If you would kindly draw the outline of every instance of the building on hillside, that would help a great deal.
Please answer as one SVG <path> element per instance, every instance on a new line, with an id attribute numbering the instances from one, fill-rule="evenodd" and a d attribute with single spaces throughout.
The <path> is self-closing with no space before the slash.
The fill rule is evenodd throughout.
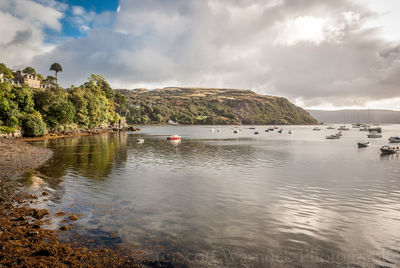
<path id="1" fill-rule="evenodd" d="M 23 73 L 23 72 L 19 70 L 17 71 L 12 73 L 14 77 L 12 84 L 15 85 L 20 86 L 25 83 L 29 85 L 31 88 L 35 88 L 36 89 L 41 88 L 41 83 L 39 79 L 37 78 L 36 74 L 31 74 Z"/>

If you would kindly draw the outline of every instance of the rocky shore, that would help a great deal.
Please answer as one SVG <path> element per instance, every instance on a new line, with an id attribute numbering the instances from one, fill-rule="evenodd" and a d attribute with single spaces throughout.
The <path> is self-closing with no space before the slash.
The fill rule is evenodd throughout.
<path id="1" fill-rule="evenodd" d="M 73 227 L 73 222 L 65 226 L 70 228 L 61 228 L 57 231 L 49 230 L 41 227 L 50 221 L 50 214 L 48 210 L 32 208 L 31 204 L 39 202 L 41 198 L 46 197 L 48 193 L 44 192 L 36 196 L 19 191 L 11 190 L 5 186 L 11 177 L 19 173 L 38 167 L 52 156 L 51 150 L 32 146 L 20 140 L 12 139 L 0 139 L 0 259 L 0 267 L 149 267 L 137 257 L 133 258 L 135 252 L 127 249 L 88 248 L 84 246 L 61 243 L 58 238 L 58 232 L 64 232 Z M 74 217 L 66 215 L 66 220 L 73 221 Z"/>

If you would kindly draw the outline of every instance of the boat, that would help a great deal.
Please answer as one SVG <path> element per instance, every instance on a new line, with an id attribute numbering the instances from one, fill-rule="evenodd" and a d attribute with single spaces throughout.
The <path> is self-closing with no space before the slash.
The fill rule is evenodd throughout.
<path id="1" fill-rule="evenodd" d="M 362 124 L 360 123 L 353 123 L 352 126 L 352 128 L 360 128 Z"/>
<path id="2" fill-rule="evenodd" d="M 365 148 L 370 146 L 370 142 L 359 142 L 358 144 L 358 148 Z"/>
<path id="3" fill-rule="evenodd" d="M 265 132 L 269 132 L 271 130 L 267 129 L 266 128 Z"/>
<path id="4" fill-rule="evenodd" d="M 370 132 L 376 132 L 381 133 L 382 132 L 382 128 L 381 127 L 377 127 L 371 128 L 370 126 L 369 131 Z"/>
<path id="5" fill-rule="evenodd" d="M 274 126 L 274 129 L 278 129 L 279 127 L 278 126 Z"/>
<path id="6" fill-rule="evenodd" d="M 381 150 L 382 154 L 392 154 L 399 153 L 399 147 L 390 146 L 384 145 L 386 146 L 382 146 L 380 150 Z"/>
<path id="7" fill-rule="evenodd" d="M 317 126 L 313 128 L 313 131 L 321 131 L 321 128 Z"/>
<path id="8" fill-rule="evenodd" d="M 330 135 L 326 136 L 326 139 L 340 139 L 340 135 L 336 134 L 332 135 Z"/>
<path id="9" fill-rule="evenodd" d="M 212 128 L 211 127 L 210 132 L 214 132 L 215 130 L 216 129 Z"/>
<path id="10" fill-rule="evenodd" d="M 168 137 L 167 136 L 167 140 L 181 140 L 181 136 L 176 135 L 172 135 Z"/>
<path id="11" fill-rule="evenodd" d="M 252 127 L 250 127 L 248 128 L 252 130 L 256 129 L 253 125 Z"/>
<path id="12" fill-rule="evenodd" d="M 343 135 L 341 131 L 340 131 L 335 135 L 342 136 Z"/>
<path id="13" fill-rule="evenodd" d="M 283 130 L 282 127 L 279 131 L 278 129 L 278 133 L 282 134 Z"/>
<path id="14" fill-rule="evenodd" d="M 289 130 L 288 133 L 289 134 L 293 134 L 293 130 Z"/>
<path id="15" fill-rule="evenodd" d="M 233 133 L 236 134 L 240 131 L 237 130 L 234 130 Z"/>
<path id="16" fill-rule="evenodd" d="M 268 131 L 274 131 L 274 128 L 270 127 L 272 128 L 268 128 Z"/>
<path id="17" fill-rule="evenodd" d="M 174 120 L 168 120 L 168 124 L 171 125 L 179 125 L 179 123 L 177 122 L 172 121 Z"/>
<path id="18" fill-rule="evenodd" d="M 382 134 L 379 133 L 375 131 L 373 131 L 367 134 L 368 138 L 382 138 Z"/>
<path id="19" fill-rule="evenodd" d="M 140 144 L 144 143 L 144 139 L 142 138 L 137 138 L 136 141 L 139 145 Z"/>
<path id="20" fill-rule="evenodd" d="M 331 124 L 328 128 L 327 126 L 327 129 L 331 130 L 335 129 L 335 126 L 334 128 Z"/>
<path id="21" fill-rule="evenodd" d="M 363 126 L 359 128 L 359 131 L 369 131 L 369 126 Z"/>
<path id="22" fill-rule="evenodd" d="M 388 139 L 390 143 L 400 143 L 400 137 L 391 137 Z"/>
<path id="23" fill-rule="evenodd" d="M 348 128 L 344 125 L 341 126 L 337 129 L 343 131 L 347 131 L 350 129 Z"/>
<path id="24" fill-rule="evenodd" d="M 256 135 L 258 135 L 260 133 L 257 131 L 253 133 Z"/>

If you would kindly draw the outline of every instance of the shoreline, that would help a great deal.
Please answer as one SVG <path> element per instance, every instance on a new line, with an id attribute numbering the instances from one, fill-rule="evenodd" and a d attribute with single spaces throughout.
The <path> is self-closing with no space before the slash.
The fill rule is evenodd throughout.
<path id="1" fill-rule="evenodd" d="M 73 219 L 70 215 L 66 215 L 66 224 L 56 231 L 43 228 L 55 215 L 50 215 L 49 210 L 33 208 L 30 205 L 45 201 L 40 199 L 48 198 L 49 192 L 43 192 L 36 195 L 29 194 L 22 189 L 17 191 L 17 187 L 12 185 L 12 177 L 38 167 L 42 165 L 54 155 L 50 149 L 32 146 L 20 139 L 0 139 L 0 267 L 118 267 L 146 267 L 152 263 L 140 258 L 139 249 L 122 247 L 114 249 L 103 247 L 88 247 L 77 243 L 64 243 L 59 240 L 58 233 L 67 231 L 73 228 Z"/>

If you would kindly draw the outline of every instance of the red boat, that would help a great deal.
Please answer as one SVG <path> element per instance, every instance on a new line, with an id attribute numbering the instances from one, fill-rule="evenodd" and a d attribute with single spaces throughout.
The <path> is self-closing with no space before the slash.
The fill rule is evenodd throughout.
<path id="1" fill-rule="evenodd" d="M 174 135 L 167 137 L 167 140 L 181 140 L 181 137 L 177 135 Z"/>

